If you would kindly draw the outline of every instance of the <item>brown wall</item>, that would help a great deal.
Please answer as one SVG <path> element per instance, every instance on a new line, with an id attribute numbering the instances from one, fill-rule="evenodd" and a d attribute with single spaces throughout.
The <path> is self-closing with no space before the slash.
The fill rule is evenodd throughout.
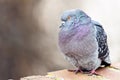
<path id="1" fill-rule="evenodd" d="M 19 77 L 29 75 L 33 73 L 32 70 L 33 65 L 35 61 L 35 60 L 39 59 L 40 61 L 39 53 L 43 50 L 38 50 L 36 44 L 38 44 L 38 40 L 37 39 L 38 37 L 41 38 L 41 35 L 45 33 L 36 25 L 36 21 L 34 19 L 32 12 L 33 9 L 35 4 L 39 1 L 35 0 L 0 0 L 0 80 L 7 80 L 8 78 L 12 78 L 16 79 Z"/>

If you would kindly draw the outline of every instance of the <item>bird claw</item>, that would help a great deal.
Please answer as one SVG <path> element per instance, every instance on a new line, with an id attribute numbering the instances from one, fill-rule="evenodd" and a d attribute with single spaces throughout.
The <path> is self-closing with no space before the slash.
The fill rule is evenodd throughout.
<path id="1" fill-rule="evenodd" d="M 79 69 L 77 70 L 75 70 L 75 74 L 80 73 L 78 72 L 83 73 L 83 71 Z"/>
<path id="2" fill-rule="evenodd" d="M 67 71 L 71 72 L 75 72 L 77 70 L 70 70 L 70 69 Z"/>
<path id="3" fill-rule="evenodd" d="M 78 69 L 79 70 L 67 70 L 71 72 L 75 72 L 75 74 L 80 73 L 78 72 L 83 73 L 82 71 Z"/>
<path id="4" fill-rule="evenodd" d="M 95 70 L 91 70 L 93 71 L 89 71 L 91 72 L 87 75 L 89 76 L 96 75 L 96 76 L 100 76 Z"/>
<path id="5" fill-rule="evenodd" d="M 75 74 L 76 74 L 80 72 L 81 73 L 88 74 L 88 76 L 96 75 L 97 76 L 101 76 L 94 70 L 93 70 L 89 72 L 83 72 L 83 71 L 79 69 L 77 70 L 67 70 L 71 72 L 75 72 Z"/>

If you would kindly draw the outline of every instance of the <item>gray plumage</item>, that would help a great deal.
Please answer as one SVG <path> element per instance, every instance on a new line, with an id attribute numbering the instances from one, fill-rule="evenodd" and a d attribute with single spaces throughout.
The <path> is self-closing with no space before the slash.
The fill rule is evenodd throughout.
<path id="1" fill-rule="evenodd" d="M 95 70 L 102 65 L 109 66 L 111 64 L 109 56 L 109 51 L 107 43 L 107 36 L 102 26 L 102 25 L 95 21 L 91 20 L 91 19 L 87 14 L 82 11 L 78 9 L 73 9 L 75 10 L 69 10 L 64 12 L 61 17 L 62 22 L 63 22 L 61 26 L 60 27 L 61 29 L 59 33 L 59 44 L 60 48 L 64 55 L 67 60 L 72 64 L 78 68 L 78 70 L 86 71 L 90 71 Z"/>

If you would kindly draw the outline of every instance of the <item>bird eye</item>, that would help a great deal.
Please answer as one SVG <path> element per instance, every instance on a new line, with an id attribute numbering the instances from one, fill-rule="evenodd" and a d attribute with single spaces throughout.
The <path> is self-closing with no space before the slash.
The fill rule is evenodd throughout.
<path id="1" fill-rule="evenodd" d="M 68 16 L 67 18 L 69 21 L 70 17 L 70 16 Z"/>

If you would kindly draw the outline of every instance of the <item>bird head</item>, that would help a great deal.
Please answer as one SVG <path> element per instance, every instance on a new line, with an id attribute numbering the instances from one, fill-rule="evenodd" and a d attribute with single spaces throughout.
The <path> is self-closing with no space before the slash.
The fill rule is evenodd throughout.
<path id="1" fill-rule="evenodd" d="M 86 24 L 90 22 L 91 20 L 89 16 L 81 10 L 79 9 L 74 9 L 72 10 L 68 10 L 64 12 L 63 13 L 61 17 L 62 24 L 61 27 L 70 27 L 76 25 L 74 24 L 79 24 L 83 25 L 81 24 Z"/>

